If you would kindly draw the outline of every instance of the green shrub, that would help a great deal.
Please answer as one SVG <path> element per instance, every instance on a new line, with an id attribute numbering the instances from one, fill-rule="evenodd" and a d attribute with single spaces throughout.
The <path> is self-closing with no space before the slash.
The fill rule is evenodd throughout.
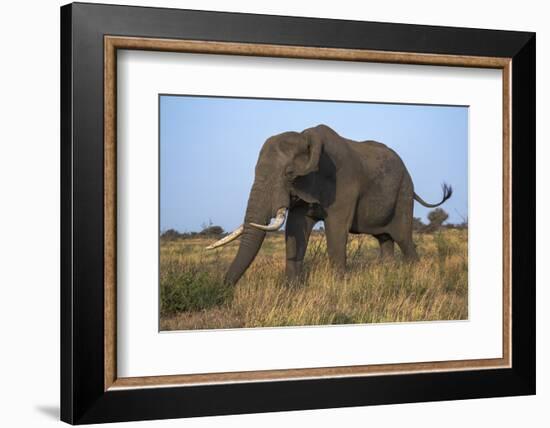
<path id="1" fill-rule="evenodd" d="M 349 324 L 354 323 L 354 320 L 352 316 L 348 314 L 346 314 L 342 312 L 335 312 L 331 317 L 332 319 L 326 324 L 331 324 L 335 325 L 340 324 Z"/>
<path id="2" fill-rule="evenodd" d="M 449 216 L 447 212 L 440 208 L 436 208 L 428 213 L 428 219 L 431 223 L 422 229 L 424 233 L 432 233 L 438 231 L 442 227 L 443 223 L 447 220 Z"/>
<path id="3" fill-rule="evenodd" d="M 162 240 L 169 241 L 173 241 L 181 237 L 181 235 L 177 230 L 173 229 L 169 229 L 163 232 L 162 232 L 160 236 Z"/>
<path id="4" fill-rule="evenodd" d="M 225 233 L 223 228 L 221 226 L 213 225 L 209 225 L 211 226 L 204 227 L 199 233 L 199 235 L 212 236 L 217 236 L 221 235 Z"/>
<path id="5" fill-rule="evenodd" d="M 179 312 L 188 311 L 199 311 L 222 305 L 230 300 L 233 294 L 233 287 L 225 285 L 221 279 L 207 272 L 201 272 L 191 270 L 167 275 L 161 282 L 161 315 L 171 315 Z"/>

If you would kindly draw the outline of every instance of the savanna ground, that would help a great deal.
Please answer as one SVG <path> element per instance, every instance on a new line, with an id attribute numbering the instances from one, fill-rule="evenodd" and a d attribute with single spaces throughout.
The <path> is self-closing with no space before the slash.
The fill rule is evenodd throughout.
<path id="1" fill-rule="evenodd" d="M 161 239 L 160 258 L 160 330 L 207 329 L 369 323 L 467 319 L 468 275 L 467 230 L 444 229 L 431 234 L 414 234 L 420 261 L 411 264 L 403 262 L 396 245 L 396 260 L 389 262 L 379 260 L 378 242 L 374 238 L 363 235 L 351 235 L 348 244 L 348 260 L 346 272 L 340 275 L 330 268 L 326 252 L 326 241 L 323 232 L 312 233 L 304 264 L 304 281 L 289 285 L 284 278 L 285 251 L 284 233 L 268 234 L 256 259 L 235 287 L 223 286 L 223 276 L 238 249 L 238 240 L 212 252 L 203 249 L 218 238 L 204 237 Z"/>

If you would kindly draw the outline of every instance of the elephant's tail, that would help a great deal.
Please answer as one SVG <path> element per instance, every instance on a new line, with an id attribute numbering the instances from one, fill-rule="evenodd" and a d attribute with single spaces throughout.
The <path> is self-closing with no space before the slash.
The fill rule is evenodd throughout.
<path id="1" fill-rule="evenodd" d="M 430 204 L 426 202 L 419 196 L 415 193 L 414 194 L 414 199 L 421 204 L 426 207 L 430 208 L 434 208 L 439 206 L 442 204 L 452 196 L 453 190 L 451 186 L 449 186 L 445 183 L 444 182 L 442 186 L 443 194 L 443 198 L 439 203 L 435 204 Z"/>

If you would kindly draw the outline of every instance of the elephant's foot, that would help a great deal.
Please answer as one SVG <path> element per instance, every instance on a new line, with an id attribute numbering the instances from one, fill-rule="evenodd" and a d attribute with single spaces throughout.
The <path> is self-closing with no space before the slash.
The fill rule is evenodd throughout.
<path id="1" fill-rule="evenodd" d="M 418 260 L 418 256 L 416 250 L 416 248 L 414 244 L 412 241 L 398 242 L 398 244 L 402 252 L 404 261 L 409 262 L 415 262 Z"/>
<path id="2" fill-rule="evenodd" d="M 380 249 L 380 259 L 384 261 L 386 261 L 393 260 L 394 256 L 394 242 L 391 238 L 386 240 L 379 239 Z"/>
<path id="3" fill-rule="evenodd" d="M 344 277 L 346 272 L 346 260 L 336 259 L 338 260 L 333 260 L 329 258 L 331 268 L 334 275 L 340 279 Z"/>
<path id="4" fill-rule="evenodd" d="M 286 265 L 286 282 L 289 284 L 294 284 L 298 282 L 302 279 L 302 261 L 291 260 L 287 260 Z"/>

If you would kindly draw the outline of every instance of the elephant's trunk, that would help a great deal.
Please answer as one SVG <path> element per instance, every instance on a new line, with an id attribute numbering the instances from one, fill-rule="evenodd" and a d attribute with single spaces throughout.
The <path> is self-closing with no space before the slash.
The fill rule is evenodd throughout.
<path id="1" fill-rule="evenodd" d="M 268 191 L 262 180 L 256 179 L 252 188 L 248 202 L 245 217 L 243 234 L 240 237 L 240 245 L 236 256 L 228 270 L 225 277 L 225 282 L 230 285 L 236 284 L 257 255 L 265 237 L 266 231 L 252 227 L 250 223 L 266 224 L 271 218 L 272 212 L 272 206 Z"/>
<path id="2" fill-rule="evenodd" d="M 265 237 L 266 232 L 252 227 L 248 225 L 245 225 L 243 234 L 242 234 L 239 248 L 236 256 L 228 270 L 225 276 L 225 283 L 232 285 L 236 284 L 257 255 Z"/>

